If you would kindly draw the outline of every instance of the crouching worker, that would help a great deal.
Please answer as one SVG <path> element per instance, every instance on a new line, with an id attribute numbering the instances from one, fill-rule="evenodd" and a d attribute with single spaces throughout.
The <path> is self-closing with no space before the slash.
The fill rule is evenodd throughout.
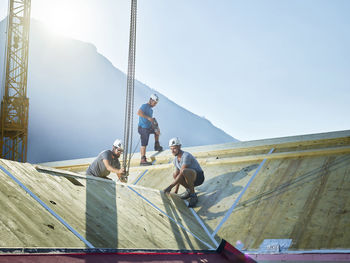
<path id="1" fill-rule="evenodd" d="M 186 190 L 184 194 L 179 196 L 183 199 L 189 199 L 189 203 L 188 206 L 191 207 L 195 206 L 198 201 L 198 198 L 193 187 L 201 185 L 204 181 L 204 175 L 203 171 L 195 157 L 191 153 L 187 152 L 181 150 L 181 143 L 179 138 L 175 137 L 169 141 L 169 146 L 172 153 L 175 157 L 173 162 L 176 169 L 173 175 L 174 180 L 172 184 L 167 187 L 164 191 L 166 193 L 170 193 L 171 189 L 176 186 L 175 192 L 177 192 L 179 185 L 182 185 Z"/>
<path id="2" fill-rule="evenodd" d="M 126 182 L 125 174 L 124 169 L 120 167 L 119 157 L 123 151 L 123 146 L 120 140 L 117 139 L 113 144 L 112 150 L 106 150 L 100 153 L 95 160 L 91 163 L 86 172 L 87 175 L 90 175 L 104 178 L 111 179 L 107 177 L 111 172 L 116 174 L 121 182 Z"/>

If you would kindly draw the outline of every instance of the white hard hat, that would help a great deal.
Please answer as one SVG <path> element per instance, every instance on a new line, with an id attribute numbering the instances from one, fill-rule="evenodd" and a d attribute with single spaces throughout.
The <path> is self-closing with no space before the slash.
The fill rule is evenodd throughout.
<path id="1" fill-rule="evenodd" d="M 151 99 L 157 102 L 159 101 L 159 98 L 157 94 L 153 94 L 150 96 L 150 100 Z"/>
<path id="2" fill-rule="evenodd" d="M 121 150 L 123 150 L 123 145 L 121 141 L 122 140 L 116 139 L 113 144 L 113 146 Z"/>
<path id="3" fill-rule="evenodd" d="M 169 140 L 169 147 L 173 146 L 177 146 L 181 145 L 181 142 L 179 138 L 177 137 L 175 137 Z"/>

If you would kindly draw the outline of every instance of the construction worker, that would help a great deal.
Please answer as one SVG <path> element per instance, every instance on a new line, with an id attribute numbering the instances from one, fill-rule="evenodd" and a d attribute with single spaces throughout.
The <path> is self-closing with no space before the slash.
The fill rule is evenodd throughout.
<path id="1" fill-rule="evenodd" d="M 141 150 L 140 148 L 141 158 L 140 165 L 152 165 L 152 163 L 147 161 L 146 154 L 146 148 L 148 144 L 150 134 L 154 134 L 155 141 L 154 148 L 155 151 L 162 151 L 163 149 L 159 142 L 160 131 L 156 120 L 153 116 L 153 110 L 152 108 L 156 106 L 159 101 L 159 97 L 155 94 L 152 94 L 149 99 L 148 103 L 143 104 L 140 108 L 137 113 L 139 117 L 138 130 L 139 135 L 140 133 L 141 141 Z"/>
<path id="2" fill-rule="evenodd" d="M 111 173 L 115 173 L 118 177 L 121 182 L 126 182 L 126 178 L 123 176 L 125 175 L 124 168 L 121 167 L 119 160 L 120 155 L 123 151 L 123 146 L 120 140 L 118 139 L 113 142 L 112 150 L 106 150 L 100 153 L 95 160 L 91 163 L 85 174 L 108 179 L 110 178 L 106 177 Z"/>
<path id="3" fill-rule="evenodd" d="M 175 194 L 177 193 L 179 186 L 182 185 L 186 190 L 180 197 L 183 199 L 189 199 L 188 207 L 194 207 L 198 201 L 198 198 L 193 187 L 201 185 L 204 181 L 204 175 L 203 171 L 198 162 L 194 156 L 188 152 L 181 150 L 181 143 L 179 137 L 173 137 L 169 142 L 169 146 L 172 153 L 175 157 L 173 162 L 176 169 L 173 175 L 174 180 L 173 183 L 163 190 L 166 193 L 170 193 L 171 189 L 176 186 Z"/>

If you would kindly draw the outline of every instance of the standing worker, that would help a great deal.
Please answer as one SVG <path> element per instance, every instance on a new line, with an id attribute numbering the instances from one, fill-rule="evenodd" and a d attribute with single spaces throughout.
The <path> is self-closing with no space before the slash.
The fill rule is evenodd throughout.
<path id="1" fill-rule="evenodd" d="M 188 199 L 189 197 L 189 202 L 188 206 L 191 207 L 195 206 L 198 201 L 198 198 L 193 187 L 201 185 L 204 181 L 204 175 L 203 171 L 198 162 L 194 156 L 188 152 L 181 150 L 181 143 L 179 137 L 173 137 L 169 142 L 169 146 L 172 153 L 175 157 L 173 162 L 176 169 L 173 175 L 174 180 L 172 184 L 167 187 L 164 191 L 166 193 L 170 193 L 171 189 L 176 186 L 176 194 L 180 184 L 187 190 L 181 196 L 180 194 L 181 199 Z"/>
<path id="2" fill-rule="evenodd" d="M 155 94 L 151 94 L 149 101 L 141 106 L 137 113 L 139 117 L 138 130 L 139 135 L 140 133 L 141 141 L 141 150 L 140 148 L 141 158 L 140 165 L 152 165 L 152 163 L 147 161 L 146 154 L 146 148 L 148 144 L 150 134 L 154 134 L 155 141 L 154 148 L 155 151 L 162 151 L 163 149 L 159 142 L 160 131 L 156 120 L 153 116 L 153 110 L 152 108 L 156 106 L 160 98 Z"/>
<path id="3" fill-rule="evenodd" d="M 91 175 L 93 176 L 100 177 L 108 179 L 107 177 L 111 172 L 116 174 L 121 182 L 126 182 L 125 174 L 124 170 L 121 166 L 119 160 L 120 155 L 123 151 L 123 146 L 120 140 L 118 139 L 113 143 L 112 150 L 106 150 L 100 153 L 95 160 L 91 163 L 86 172 L 87 175 Z"/>

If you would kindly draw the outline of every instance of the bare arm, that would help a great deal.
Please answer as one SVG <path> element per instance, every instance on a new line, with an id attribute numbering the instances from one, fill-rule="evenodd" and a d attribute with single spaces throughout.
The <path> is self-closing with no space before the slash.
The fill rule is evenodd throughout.
<path id="1" fill-rule="evenodd" d="M 117 169 L 113 167 L 109 164 L 108 160 L 104 159 L 103 158 L 103 162 L 107 170 L 111 172 L 116 174 L 121 181 L 122 179 L 122 175 L 124 174 L 124 170 L 123 168 L 119 169 Z"/>
<path id="2" fill-rule="evenodd" d="M 155 124 L 153 123 L 155 119 L 149 116 L 145 115 L 143 111 L 140 109 L 139 109 L 137 113 L 138 116 L 145 118 L 153 124 L 151 125 Z M 155 133 L 158 137 L 160 135 L 160 131 L 159 126 L 157 130 Z"/>
<path id="3" fill-rule="evenodd" d="M 180 185 L 181 184 L 177 184 L 175 187 L 174 193 L 176 193 L 177 195 Z"/>
<path id="4" fill-rule="evenodd" d="M 140 109 L 139 109 L 137 113 L 138 116 L 145 118 L 150 121 L 153 122 L 153 118 L 152 118 L 149 116 L 145 115 L 143 111 Z"/>
<path id="5" fill-rule="evenodd" d="M 173 178 L 175 179 L 178 175 L 180 172 L 180 170 L 176 169 L 176 170 L 173 174 Z"/>
<path id="6" fill-rule="evenodd" d="M 184 169 L 188 167 L 185 165 L 183 165 L 180 170 L 178 170 L 174 173 L 173 178 L 174 176 L 174 180 L 173 183 L 168 186 L 164 191 L 166 193 L 170 193 L 171 189 L 175 186 L 176 186 L 175 191 L 176 192 L 178 191 L 179 185 L 179 181 L 180 181 L 183 174 Z"/>
<path id="7" fill-rule="evenodd" d="M 174 180 L 178 175 L 180 172 L 180 170 L 176 169 L 176 170 L 173 175 Z M 175 191 L 174 191 L 177 195 L 179 188 L 180 184 L 177 184 L 175 187 Z"/>

